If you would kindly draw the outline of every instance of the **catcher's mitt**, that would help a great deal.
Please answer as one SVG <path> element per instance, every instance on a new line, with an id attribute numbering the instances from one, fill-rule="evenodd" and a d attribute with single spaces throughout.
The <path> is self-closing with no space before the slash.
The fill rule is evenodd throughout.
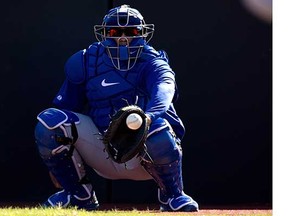
<path id="1" fill-rule="evenodd" d="M 145 143 L 147 136 L 149 125 L 148 127 L 147 118 L 143 110 L 139 107 L 135 105 L 129 105 L 118 110 L 112 117 L 108 128 L 104 134 L 103 139 L 103 143 L 105 144 L 105 148 L 110 157 L 117 163 L 124 163 L 131 159 L 135 156 L 140 154 L 146 149 Z M 143 121 L 139 129 L 133 130 L 128 128 L 126 124 L 126 120 L 127 116 L 132 113 L 136 113 L 140 115 Z"/>

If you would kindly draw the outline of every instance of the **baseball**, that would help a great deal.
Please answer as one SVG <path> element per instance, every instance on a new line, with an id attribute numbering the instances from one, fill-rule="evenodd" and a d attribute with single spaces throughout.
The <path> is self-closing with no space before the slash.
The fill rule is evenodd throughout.
<path id="1" fill-rule="evenodd" d="M 135 113 L 131 113 L 128 117 L 127 116 L 126 123 L 128 127 L 129 128 L 133 130 L 136 130 L 140 128 L 142 124 L 143 121 L 140 115 Z"/>

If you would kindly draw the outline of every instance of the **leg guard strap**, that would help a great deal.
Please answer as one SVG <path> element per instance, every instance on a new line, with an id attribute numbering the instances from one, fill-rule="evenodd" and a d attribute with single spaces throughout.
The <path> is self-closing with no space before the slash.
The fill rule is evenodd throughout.
<path id="1" fill-rule="evenodd" d="M 160 202 L 167 202 L 168 198 L 176 197 L 180 195 L 182 193 L 183 187 L 181 168 L 180 169 L 181 164 L 179 160 L 178 160 L 169 164 L 161 165 L 152 164 L 152 163 L 145 161 L 141 161 L 142 165 L 146 170 L 154 179 L 158 185 L 159 188 L 161 193 L 161 198 Z"/>

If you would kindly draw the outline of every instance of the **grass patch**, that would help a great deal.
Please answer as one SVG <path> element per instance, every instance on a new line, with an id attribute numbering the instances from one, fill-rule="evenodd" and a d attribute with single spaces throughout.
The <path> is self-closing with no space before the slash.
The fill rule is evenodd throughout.
<path id="1" fill-rule="evenodd" d="M 0 210 L 0 216 L 183 216 L 187 215 L 200 216 L 245 216 L 272 216 L 272 210 L 227 210 L 211 209 L 201 210 L 198 212 L 161 212 L 157 210 L 139 210 L 135 209 L 129 210 L 120 210 L 116 208 L 109 210 L 102 210 L 92 211 L 78 210 L 75 208 L 67 208 L 63 209 L 61 208 L 57 208 L 25 207 L 19 208 L 21 207 L 2 207 Z"/>
<path id="2" fill-rule="evenodd" d="M 3 216 L 103 216 L 101 215 L 110 216 L 133 216 L 142 215 L 140 216 L 156 215 L 160 213 L 150 212 L 148 211 L 150 210 L 145 211 L 133 210 L 128 211 L 116 210 L 118 209 L 103 211 L 92 211 L 78 210 L 75 208 L 64 208 L 66 209 L 60 208 L 21 208 L 10 207 L 6 208 L 0 208 L 0 215 Z"/>

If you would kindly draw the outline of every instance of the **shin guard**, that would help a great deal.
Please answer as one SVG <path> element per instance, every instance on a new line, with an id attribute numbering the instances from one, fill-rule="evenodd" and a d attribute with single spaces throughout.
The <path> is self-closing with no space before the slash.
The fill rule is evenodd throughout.
<path id="1" fill-rule="evenodd" d="M 89 199 L 92 195 L 92 184 L 82 184 L 81 180 L 82 180 L 86 173 L 84 167 L 84 165 L 81 158 L 75 149 L 71 155 L 70 149 L 70 145 L 64 145 L 61 143 L 57 142 L 57 138 L 61 137 L 65 138 L 63 131 L 59 127 L 52 130 L 47 129 L 44 125 L 39 122 L 36 126 L 35 133 L 36 143 L 38 147 L 40 155 L 48 169 L 67 193 L 72 196 L 79 200 L 84 200 Z"/>
<path id="2" fill-rule="evenodd" d="M 161 204 L 161 211 L 198 211 L 198 204 L 189 196 L 185 194 L 183 190 L 182 169 L 182 151 L 179 140 L 175 136 L 175 135 L 170 127 L 163 127 L 148 138 L 146 143 L 149 156 L 144 158 L 141 163 L 144 168 L 153 178 L 156 182 L 159 188 L 158 191 L 158 199 Z"/>

